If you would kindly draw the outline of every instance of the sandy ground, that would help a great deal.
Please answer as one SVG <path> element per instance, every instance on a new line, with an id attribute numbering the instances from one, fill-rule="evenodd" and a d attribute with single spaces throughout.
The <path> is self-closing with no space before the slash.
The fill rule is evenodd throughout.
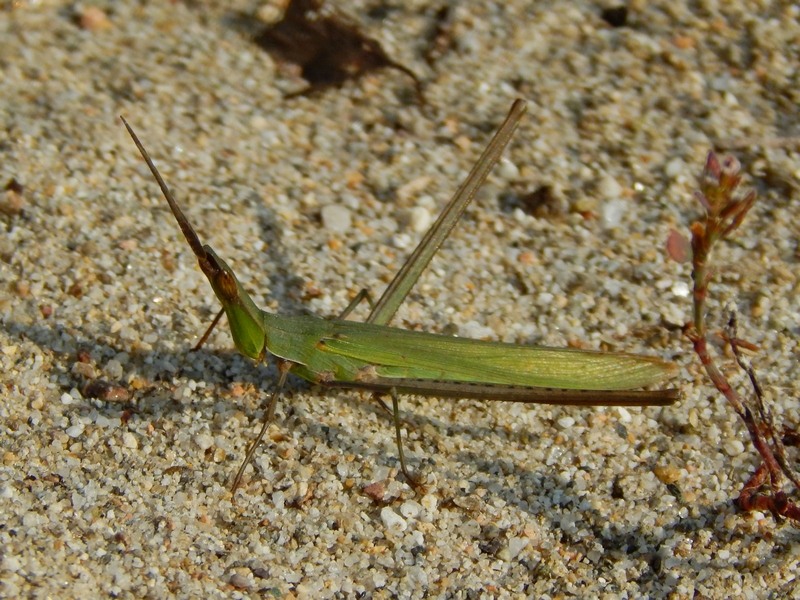
<path id="1" fill-rule="evenodd" d="M 463 2 L 449 12 L 442 49 L 430 51 L 441 2 L 355 2 L 347 6 L 394 59 L 420 74 L 428 106 L 419 107 L 410 78 L 390 68 L 307 97 L 286 97 L 304 83 L 234 27 L 230 11 L 256 8 L 243 2 L 224 8 L 204 2 L 96 3 L 105 19 L 80 7 L 22 0 L 4 3 L 0 19 L 0 182 L 3 186 L 0 282 L 2 393 L 0 492 L 3 596 L 54 597 L 429 597 L 798 597 L 799 529 L 763 514 L 740 514 L 731 502 L 757 462 L 741 425 L 701 373 L 680 326 L 690 318 L 689 266 L 667 261 L 663 246 L 671 228 L 684 231 L 699 212 L 692 191 L 709 147 L 733 147 L 760 199 L 739 235 L 718 251 L 709 322 L 718 328 L 730 303 L 739 309 L 742 336 L 764 348 L 754 362 L 780 421 L 798 424 L 798 237 L 800 15 L 794 3 L 632 2 L 627 26 L 613 29 L 600 16 L 599 3 Z M 403 397 L 410 463 L 426 483 L 417 495 L 399 477 L 391 421 L 367 394 L 327 393 L 294 379 L 241 490 L 231 496 L 230 480 L 260 424 L 265 397 L 275 382 L 274 364 L 255 366 L 234 352 L 224 324 L 201 352 L 188 353 L 218 305 L 117 115 L 125 115 L 137 130 L 203 238 L 230 263 L 261 307 L 292 314 L 337 315 L 363 285 L 379 293 L 469 169 L 516 96 L 528 100 L 529 111 L 498 168 L 393 322 L 394 326 L 505 341 L 641 352 L 677 362 L 682 401 L 668 408 L 629 409 L 532 406 Z M 539 189 L 546 207 L 531 211 L 523 199 Z"/>

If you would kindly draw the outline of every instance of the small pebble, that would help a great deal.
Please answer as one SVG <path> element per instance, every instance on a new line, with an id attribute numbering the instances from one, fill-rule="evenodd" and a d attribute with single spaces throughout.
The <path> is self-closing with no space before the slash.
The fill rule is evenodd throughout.
<path id="1" fill-rule="evenodd" d="M 438 500 L 436 496 L 432 494 L 427 494 L 423 496 L 420 502 L 424 509 L 430 512 L 436 511 L 438 507 Z"/>
<path id="2" fill-rule="evenodd" d="M 201 433 L 195 437 L 195 442 L 199 448 L 205 451 L 212 447 L 214 443 L 213 437 L 207 433 Z"/>
<path id="3" fill-rule="evenodd" d="M 563 429 L 569 429 L 575 425 L 575 419 L 569 416 L 565 416 L 557 420 L 558 425 Z"/>
<path id="4" fill-rule="evenodd" d="M 520 175 L 519 169 L 513 161 L 506 159 L 502 159 L 499 163 L 497 167 L 498 174 L 505 180 L 514 180 L 518 179 Z"/>
<path id="5" fill-rule="evenodd" d="M 121 379 L 124 373 L 122 365 L 117 359 L 111 359 L 106 365 L 105 370 L 108 376 L 112 379 Z"/>
<path id="6" fill-rule="evenodd" d="M 743 444 L 741 440 L 733 439 L 731 440 L 727 440 L 724 444 L 724 449 L 727 455 L 733 457 L 737 456 L 743 453 L 745 449 Z"/>
<path id="7" fill-rule="evenodd" d="M 335 233 L 343 233 L 350 229 L 352 222 L 352 217 L 350 211 L 345 207 L 334 204 L 324 206 L 321 210 L 321 217 L 323 225 L 328 231 Z"/>
<path id="8" fill-rule="evenodd" d="M 401 517 L 390 507 L 385 507 L 380 511 L 381 519 L 386 529 L 394 533 L 399 533 L 405 531 L 407 528 L 407 522 Z"/>
<path id="9" fill-rule="evenodd" d="M 400 507 L 400 513 L 405 517 L 411 519 L 416 518 L 422 510 L 422 506 L 418 502 L 410 500 L 403 503 Z"/>
<path id="10" fill-rule="evenodd" d="M 412 230 L 417 233 L 422 233 L 427 231 L 432 221 L 432 217 L 430 211 L 423 207 L 417 206 L 410 211 L 410 225 Z"/>
<path id="11" fill-rule="evenodd" d="M 627 209 L 627 203 L 621 199 L 615 199 L 613 200 L 608 200 L 602 204 L 601 213 L 601 222 L 606 229 L 618 227 Z"/>
<path id="12" fill-rule="evenodd" d="M 111 28 L 112 24 L 105 12 L 98 7 L 88 6 L 81 10 L 78 16 L 79 25 L 83 29 L 90 31 L 101 31 Z"/>
<path id="13" fill-rule="evenodd" d="M 666 164 L 665 169 L 665 175 L 671 179 L 675 179 L 684 174 L 688 171 L 686 164 L 679 158 L 674 158 Z"/>
<path id="14" fill-rule="evenodd" d="M 89 382 L 82 390 L 83 396 L 87 398 L 93 398 L 109 402 L 122 402 L 127 401 L 130 397 L 128 390 L 124 387 L 99 379 Z"/>
<path id="15" fill-rule="evenodd" d="M 238 589 L 246 589 L 251 587 L 251 580 L 247 577 L 241 574 L 237 573 L 233 573 L 229 579 L 229 583 L 234 587 Z"/>
<path id="16" fill-rule="evenodd" d="M 653 472 L 660 481 L 665 484 L 669 484 L 676 483 L 680 478 L 681 470 L 673 466 L 656 466 L 653 470 Z"/>
<path id="17" fill-rule="evenodd" d="M 381 503 L 385 501 L 386 489 L 385 482 L 383 480 L 369 484 L 363 488 L 364 493 L 374 501 Z"/>
<path id="18" fill-rule="evenodd" d="M 76 438 L 83 434 L 84 428 L 84 424 L 78 424 L 68 427 L 66 430 L 66 434 L 72 438 Z"/>
<path id="19" fill-rule="evenodd" d="M 621 197 L 623 189 L 617 181 L 611 175 L 607 175 L 599 181 L 597 190 L 602 199 L 607 200 L 617 200 Z"/>
<path id="20" fill-rule="evenodd" d="M 619 420 L 624 423 L 629 423 L 633 420 L 631 414 L 625 407 L 616 407 L 619 416 Z"/>
<path id="21" fill-rule="evenodd" d="M 528 545 L 529 541 L 528 539 L 520 537 L 513 537 L 508 540 L 508 550 L 509 560 L 514 560 L 527 545 Z"/>

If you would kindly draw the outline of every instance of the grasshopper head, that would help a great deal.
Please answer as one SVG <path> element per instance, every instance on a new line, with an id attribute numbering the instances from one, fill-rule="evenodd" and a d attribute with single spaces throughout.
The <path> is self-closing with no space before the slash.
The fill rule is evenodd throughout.
<path id="1" fill-rule="evenodd" d="M 250 358 L 259 362 L 264 359 L 266 351 L 266 334 L 262 312 L 254 303 L 242 286 L 229 266 L 207 245 L 202 246 L 203 253 L 197 255 L 199 266 L 207 277 L 216 295 L 222 304 L 227 316 L 235 345 L 240 352 Z"/>
<path id="2" fill-rule="evenodd" d="M 165 197 L 176 220 L 198 261 L 200 268 L 209 280 L 215 293 L 222 304 L 228 318 L 234 342 L 238 350 L 246 356 L 258 361 L 264 360 L 266 350 L 266 332 L 261 310 L 257 308 L 237 279 L 230 267 L 207 245 L 203 245 L 143 146 L 133 130 L 123 117 L 123 122 Z"/>

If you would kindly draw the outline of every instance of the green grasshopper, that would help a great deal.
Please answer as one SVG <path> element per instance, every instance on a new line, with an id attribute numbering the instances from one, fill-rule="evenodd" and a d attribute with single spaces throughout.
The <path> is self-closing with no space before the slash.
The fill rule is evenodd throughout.
<path id="1" fill-rule="evenodd" d="M 566 405 L 665 406 L 678 399 L 677 389 L 646 391 L 633 389 L 654 384 L 675 375 L 676 365 L 651 356 L 492 342 L 394 328 L 386 326 L 498 160 L 526 109 L 525 101 L 516 100 L 503 123 L 464 182 L 375 305 L 365 323 L 343 320 L 368 294 L 363 289 L 339 317 L 333 320 L 312 316 L 285 316 L 263 311 L 256 306 L 230 268 L 209 246 L 203 245 L 132 128 L 121 118 L 167 201 L 204 274 L 223 307 L 196 347 L 203 344 L 224 311 L 228 320 L 235 346 L 241 353 L 257 362 L 265 360 L 268 352 L 276 357 L 280 376 L 266 410 L 261 431 L 250 447 L 233 483 L 234 492 L 275 414 L 275 405 L 290 372 L 320 386 L 361 389 L 390 396 L 401 469 L 413 487 L 416 483 L 406 466 L 401 435 L 398 394 Z"/>

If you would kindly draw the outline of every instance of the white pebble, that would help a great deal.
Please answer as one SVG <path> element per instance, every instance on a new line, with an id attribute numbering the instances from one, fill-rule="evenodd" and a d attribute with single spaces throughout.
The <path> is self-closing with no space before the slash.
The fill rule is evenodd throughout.
<path id="1" fill-rule="evenodd" d="M 408 248 L 411 244 L 411 237 L 406 234 L 401 233 L 393 236 L 392 241 L 393 246 L 398 249 L 401 250 Z"/>
<path id="2" fill-rule="evenodd" d="M 195 437 L 195 442 L 201 450 L 207 450 L 212 447 L 214 442 L 213 438 L 210 434 L 206 433 L 201 433 Z"/>
<path id="3" fill-rule="evenodd" d="M 674 158 L 665 165 L 665 175 L 671 179 L 676 179 L 678 176 L 683 175 L 687 172 L 687 168 L 684 162 L 679 158 Z"/>
<path id="4" fill-rule="evenodd" d="M 569 429 L 575 425 L 575 419 L 569 416 L 565 416 L 557 420 L 558 425 L 563 429 Z"/>
<path id="5" fill-rule="evenodd" d="M 254 129 L 258 131 L 263 131 L 267 129 L 269 125 L 269 122 L 263 115 L 257 114 L 250 119 L 250 126 Z"/>
<path id="6" fill-rule="evenodd" d="M 84 424 L 78 424 L 68 427 L 66 430 L 66 434 L 72 438 L 76 438 L 83 434 L 84 428 Z"/>
<path id="7" fill-rule="evenodd" d="M 598 185 L 598 191 L 601 197 L 606 200 L 616 200 L 620 198 L 622 193 L 622 188 L 618 182 L 612 176 L 608 175 L 602 178 Z"/>
<path id="8" fill-rule="evenodd" d="M 22 523 L 24 527 L 29 528 L 35 528 L 39 526 L 41 522 L 42 517 L 33 511 L 28 511 L 23 515 L 22 519 Z"/>
<path id="9" fill-rule="evenodd" d="M 331 232 L 342 233 L 350 229 L 352 221 L 351 213 L 347 208 L 340 205 L 331 204 L 324 206 L 321 210 L 321 218 L 324 227 Z"/>
<path id="10" fill-rule="evenodd" d="M 108 361 L 106 365 L 105 370 L 108 376 L 112 379 L 120 379 L 123 375 L 123 368 L 121 363 L 117 359 L 113 359 Z"/>
<path id="11" fill-rule="evenodd" d="M 138 442 L 136 436 L 131 432 L 127 431 L 122 434 L 122 442 L 124 447 L 130 449 L 138 449 Z"/>
<path id="12" fill-rule="evenodd" d="M 612 228 L 618 226 L 626 209 L 626 203 L 624 200 L 617 198 L 618 199 L 608 200 L 602 204 L 601 213 L 601 222 L 605 228 Z"/>
<path id="13" fill-rule="evenodd" d="M 17 557 L 13 556 L 5 555 L 2 560 L 2 569 L 9 572 L 14 573 L 21 569 L 21 563 Z"/>
<path id="14" fill-rule="evenodd" d="M 677 297 L 684 298 L 689 297 L 690 289 L 687 283 L 683 281 L 676 281 L 671 288 L 671 292 Z"/>
<path id="15" fill-rule="evenodd" d="M 380 513 L 383 524 L 390 532 L 399 533 L 405 531 L 407 528 L 407 522 L 389 507 L 384 507 Z"/>
<path id="16" fill-rule="evenodd" d="M 372 581 L 372 585 L 375 589 L 379 589 L 385 587 L 388 580 L 385 574 L 377 572 L 373 572 L 371 575 Z"/>
<path id="17" fill-rule="evenodd" d="M 659 311 L 664 322 L 677 327 L 684 325 L 686 321 L 685 313 L 682 307 L 670 302 L 665 302 L 660 306 Z"/>
<path id="18" fill-rule="evenodd" d="M 631 414 L 626 408 L 619 406 L 621 407 L 616 407 L 619 417 L 620 422 L 627 423 L 631 422 L 632 418 Z"/>
<path id="19" fill-rule="evenodd" d="M 739 440 L 734 439 L 732 440 L 728 440 L 724 445 L 725 452 L 730 456 L 733 457 L 737 456 L 743 453 L 745 449 L 743 443 Z"/>
<path id="20" fill-rule="evenodd" d="M 498 173 L 503 179 L 508 180 L 514 180 L 518 179 L 520 174 L 518 168 L 515 163 L 508 159 L 504 159 L 499 162 L 497 169 L 498 169 Z"/>
<path id="21" fill-rule="evenodd" d="M 613 279 L 609 279 L 603 282 L 603 286 L 606 292 L 612 297 L 618 297 L 622 289 L 622 285 L 620 281 Z"/>
<path id="22" fill-rule="evenodd" d="M 430 512 L 436 510 L 438 506 L 438 500 L 436 496 L 432 494 L 427 494 L 421 498 L 421 504 L 425 510 Z"/>
<path id="23" fill-rule="evenodd" d="M 509 560 L 514 560 L 527 545 L 528 545 L 529 541 L 528 539 L 520 537 L 511 537 L 508 542 L 508 548 Z"/>
<path id="24" fill-rule="evenodd" d="M 418 502 L 410 500 L 403 503 L 400 507 L 400 513 L 405 517 L 411 519 L 416 518 L 422 510 L 422 506 Z"/>
<path id="25" fill-rule="evenodd" d="M 419 233 L 427 231 L 432 221 L 431 213 L 428 209 L 420 206 L 417 206 L 412 209 L 410 213 L 410 222 L 411 228 L 414 232 Z"/>

